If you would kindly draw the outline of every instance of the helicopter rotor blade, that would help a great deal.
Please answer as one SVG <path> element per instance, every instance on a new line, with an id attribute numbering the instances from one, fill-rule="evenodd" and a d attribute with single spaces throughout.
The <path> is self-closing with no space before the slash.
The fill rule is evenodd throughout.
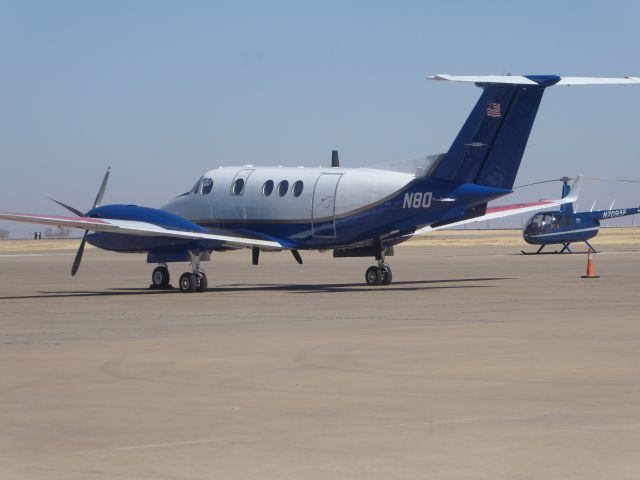
<path id="1" fill-rule="evenodd" d="M 561 181 L 565 181 L 565 178 L 568 182 L 572 178 L 564 177 L 563 178 L 553 179 L 534 182 L 517 186 L 513 187 L 513 189 L 522 188 L 534 185 L 549 183 Z"/>
<path id="2" fill-rule="evenodd" d="M 517 189 L 540 184 L 551 183 L 560 181 L 563 182 L 567 182 L 573 180 L 572 178 L 568 177 L 561 177 L 563 178 L 552 179 L 534 182 L 513 187 L 513 189 Z M 585 180 L 597 180 L 610 181 L 632 183 L 640 183 L 640 180 L 622 179 L 603 177 L 595 177 L 583 176 L 582 179 Z"/>
<path id="3" fill-rule="evenodd" d="M 605 177 L 582 177 L 588 180 L 596 180 L 613 181 L 617 182 L 636 183 L 640 183 L 640 180 L 622 179 L 611 178 Z"/>

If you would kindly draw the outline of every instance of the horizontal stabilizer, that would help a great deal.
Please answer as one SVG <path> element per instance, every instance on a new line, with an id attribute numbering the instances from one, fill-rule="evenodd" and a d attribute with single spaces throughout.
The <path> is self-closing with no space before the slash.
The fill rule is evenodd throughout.
<path id="1" fill-rule="evenodd" d="M 443 74 L 436 75 L 427 77 L 427 79 L 434 80 L 477 83 L 484 84 L 503 84 L 526 85 L 538 85 L 547 87 L 557 85 L 562 85 L 566 86 L 575 85 L 608 85 L 631 84 L 640 84 L 640 77 L 631 77 L 631 76 L 615 78 L 599 77 L 564 77 L 553 75 L 530 75 L 526 76 L 512 75 L 496 75 L 462 76 Z"/>
<path id="2" fill-rule="evenodd" d="M 484 215 L 472 218 L 456 221 L 455 219 L 446 224 L 438 224 L 438 226 L 430 226 L 417 230 L 413 235 L 419 235 L 428 233 L 437 230 L 446 229 L 470 223 L 489 220 L 551 208 L 566 204 L 575 202 L 578 198 L 580 193 L 582 182 L 582 178 L 579 174 L 574 182 L 569 195 L 561 199 L 553 200 L 541 200 L 534 202 L 488 207 Z"/>

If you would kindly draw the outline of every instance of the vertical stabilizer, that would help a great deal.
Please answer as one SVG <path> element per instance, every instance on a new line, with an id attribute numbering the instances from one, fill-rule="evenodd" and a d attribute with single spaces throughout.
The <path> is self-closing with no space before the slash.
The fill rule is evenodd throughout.
<path id="1" fill-rule="evenodd" d="M 435 178 L 463 183 L 469 182 L 499 188 L 511 189 L 513 185 L 538 109 L 545 87 L 534 83 L 533 85 L 496 84 L 480 85 L 484 91 L 444 158 L 430 176 Z"/>
<path id="2" fill-rule="evenodd" d="M 567 177 L 562 178 L 563 183 L 562 190 L 562 198 L 567 197 L 571 191 L 571 188 L 567 182 L 571 179 Z M 564 214 L 573 214 L 574 212 L 573 203 L 566 203 L 561 206 L 561 212 Z"/>
<path id="3" fill-rule="evenodd" d="M 640 77 L 627 76 L 619 78 L 597 77 L 563 77 L 555 75 L 483 75 L 461 76 L 445 74 L 438 74 L 427 79 L 442 81 L 473 83 L 485 90 L 444 158 L 433 170 L 430 176 L 434 178 L 464 183 L 469 182 L 487 186 L 508 189 L 512 188 L 544 90 L 555 85 L 640 85 Z"/>

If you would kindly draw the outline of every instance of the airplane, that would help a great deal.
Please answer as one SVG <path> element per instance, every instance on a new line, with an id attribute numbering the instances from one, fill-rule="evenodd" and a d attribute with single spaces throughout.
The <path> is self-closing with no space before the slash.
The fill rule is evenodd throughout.
<path id="1" fill-rule="evenodd" d="M 393 273 L 386 259 L 393 254 L 393 246 L 409 239 L 415 234 L 446 226 L 558 206 L 573 200 L 569 198 L 501 207 L 496 211 L 488 211 L 487 203 L 511 192 L 544 91 L 553 86 L 586 85 L 640 84 L 640 77 L 607 78 L 546 75 L 465 76 L 435 75 L 430 80 L 471 83 L 483 89 L 480 97 L 447 152 L 413 161 L 366 168 L 343 168 L 336 154 L 331 168 L 238 166 L 217 168 L 204 173 L 190 190 L 170 200 L 158 209 L 132 205 L 103 205 L 102 201 L 110 171 L 105 174 L 92 208 L 84 212 L 56 200 L 58 204 L 71 212 L 73 216 L 2 213 L 0 219 L 78 228 L 85 231 L 71 269 L 72 276 L 78 271 L 86 241 L 99 248 L 113 251 L 147 253 L 147 263 L 159 265 L 152 272 L 151 288 L 170 288 L 168 262 L 189 262 L 191 269 L 180 276 L 179 289 L 186 293 L 207 291 L 208 280 L 200 262 L 210 260 L 213 252 L 244 248 L 252 249 L 252 263 L 257 266 L 261 252 L 289 250 L 298 263 L 302 263 L 301 250 L 332 250 L 334 257 L 373 257 L 377 262 L 365 271 L 366 285 L 390 285 Z"/>
<path id="2" fill-rule="evenodd" d="M 574 205 L 572 201 L 562 204 L 559 211 L 545 211 L 532 216 L 525 224 L 523 228 L 523 240 L 532 245 L 541 245 L 536 252 L 528 252 L 522 251 L 523 254 L 539 254 L 548 245 L 562 245 L 562 249 L 558 253 L 573 253 L 570 246 L 573 242 L 584 242 L 592 252 L 597 253 L 596 249 L 587 241 L 598 234 L 601 220 L 611 219 L 640 213 L 640 208 L 628 208 L 612 209 L 613 205 L 607 210 L 583 212 L 574 212 Z M 559 179 L 536 182 L 524 186 L 559 181 L 563 181 L 562 192 L 562 198 L 568 197 L 572 188 L 567 184 L 571 180 L 568 176 Z M 632 180 L 613 180 L 634 183 L 640 182 Z M 597 180 L 611 180 L 603 178 L 597 178 Z"/>

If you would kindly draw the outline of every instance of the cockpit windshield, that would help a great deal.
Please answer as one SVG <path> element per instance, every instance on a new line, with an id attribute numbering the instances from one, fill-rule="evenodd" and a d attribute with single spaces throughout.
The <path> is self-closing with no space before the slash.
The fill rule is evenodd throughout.
<path id="1" fill-rule="evenodd" d="M 525 227 L 525 233 L 534 235 L 539 233 L 543 233 L 550 229 L 559 228 L 560 224 L 560 215 L 558 214 L 555 215 L 551 213 L 540 213 L 533 216 L 527 223 Z"/>
<path id="2" fill-rule="evenodd" d="M 202 177 L 200 177 L 192 188 L 192 189 L 188 192 L 193 194 L 198 193 L 202 179 L 204 178 Z"/>

